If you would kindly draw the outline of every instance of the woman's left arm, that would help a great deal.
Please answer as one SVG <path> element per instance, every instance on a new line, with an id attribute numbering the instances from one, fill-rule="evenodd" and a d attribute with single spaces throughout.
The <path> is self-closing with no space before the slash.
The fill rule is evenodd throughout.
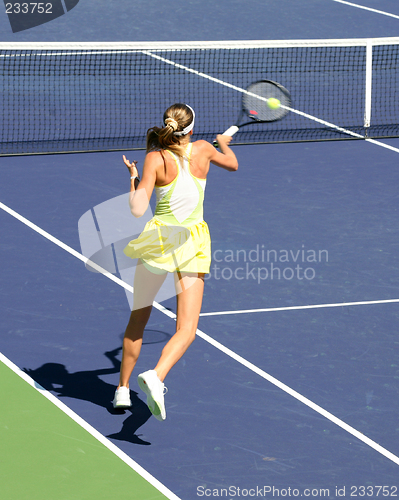
<path id="1" fill-rule="evenodd" d="M 156 178 L 156 159 L 152 153 L 148 153 L 144 162 L 142 179 L 140 179 L 136 189 L 134 177 L 139 177 L 136 165 L 137 161 L 129 162 L 126 158 L 123 154 L 123 160 L 130 172 L 131 180 L 129 203 L 132 214 L 136 217 L 141 217 L 147 210 L 155 184 Z"/>

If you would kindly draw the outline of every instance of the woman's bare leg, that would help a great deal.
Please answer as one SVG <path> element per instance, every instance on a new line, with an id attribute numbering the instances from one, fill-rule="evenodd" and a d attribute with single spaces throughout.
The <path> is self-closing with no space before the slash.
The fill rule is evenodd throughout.
<path id="1" fill-rule="evenodd" d="M 183 275 L 178 272 L 176 285 L 177 297 L 177 317 L 176 332 L 163 349 L 161 356 L 155 368 L 158 377 L 162 383 L 170 370 L 183 355 L 194 340 L 197 328 L 202 302 L 204 287 L 204 274 L 187 274 Z"/>
<path id="2" fill-rule="evenodd" d="M 123 350 L 119 384 L 118 388 L 122 386 L 129 387 L 129 380 L 140 353 L 141 349 L 144 330 L 150 316 L 154 299 L 168 274 L 158 275 L 152 273 L 139 261 L 136 269 L 134 283 L 134 296 L 133 309 L 131 313 L 129 322 L 126 329 L 123 344 Z"/>
<path id="3" fill-rule="evenodd" d="M 143 334 L 153 306 L 149 306 L 138 310 L 133 310 L 131 313 L 129 322 L 126 329 L 123 341 L 122 362 L 121 364 L 120 377 L 118 388 L 122 386 L 129 387 L 129 380 L 138 358 L 141 350 Z"/>

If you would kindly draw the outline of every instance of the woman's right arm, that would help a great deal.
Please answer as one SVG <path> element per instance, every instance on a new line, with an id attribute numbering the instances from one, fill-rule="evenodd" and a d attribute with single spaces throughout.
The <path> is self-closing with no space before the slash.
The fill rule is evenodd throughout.
<path id="1" fill-rule="evenodd" d="M 217 166 L 225 169 L 229 171 L 236 171 L 238 168 L 238 161 L 235 154 L 229 146 L 230 141 L 231 142 L 232 138 L 231 136 L 223 135 L 217 135 L 217 141 L 219 145 L 220 152 L 214 147 L 208 143 L 210 147 L 210 161 Z"/>
<path id="2" fill-rule="evenodd" d="M 131 183 L 131 187 L 129 201 L 131 212 L 136 218 L 141 217 L 146 212 L 156 181 L 156 172 L 159 161 L 159 154 L 155 153 L 148 153 L 144 161 L 142 177 L 136 189 L 133 180 Z M 131 163 L 123 156 L 124 163 L 126 164 L 132 174 L 132 170 L 135 166 L 136 162 Z M 137 172 L 133 172 L 135 176 Z"/>

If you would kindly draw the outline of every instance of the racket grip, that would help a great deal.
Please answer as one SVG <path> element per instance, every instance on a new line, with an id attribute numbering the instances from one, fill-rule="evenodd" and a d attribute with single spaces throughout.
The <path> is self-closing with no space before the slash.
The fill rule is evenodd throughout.
<path id="1" fill-rule="evenodd" d="M 232 126 L 223 133 L 223 135 L 231 136 L 232 137 L 239 129 L 240 128 L 234 125 L 235 126 Z"/>
<path id="2" fill-rule="evenodd" d="M 239 129 L 240 128 L 234 125 L 227 129 L 222 135 L 226 135 L 232 137 Z M 218 143 L 215 139 L 213 142 L 214 147 L 219 147 Z"/>

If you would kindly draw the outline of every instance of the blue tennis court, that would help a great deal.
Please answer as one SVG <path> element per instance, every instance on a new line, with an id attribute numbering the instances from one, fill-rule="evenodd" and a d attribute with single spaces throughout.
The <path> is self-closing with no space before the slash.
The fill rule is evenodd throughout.
<path id="1" fill-rule="evenodd" d="M 69 464 L 89 455 L 97 446 L 62 422 L 56 427 L 49 407 L 35 409 L 29 395 L 20 402 L 17 381 L 14 392 L 7 391 L 0 424 L 6 444 L 24 436 L 34 416 L 46 418 L 47 431 L 34 427 L 30 434 L 50 446 L 61 437 L 73 445 L 69 454 L 31 450 L 29 434 L 18 448 L 3 450 L 2 459 L 9 466 L 1 476 L 7 500 L 13 498 L 13 484 L 22 474 L 17 468 L 26 443 L 26 456 L 38 458 L 34 477 L 28 473 L 29 463 L 24 463 L 18 499 L 39 498 L 48 482 L 58 485 L 58 498 L 108 498 L 117 482 L 128 498 L 215 498 L 305 496 L 331 498 L 397 496 L 399 455 L 397 422 L 399 375 L 397 328 L 398 313 L 397 196 L 399 139 L 380 138 L 375 142 L 356 140 L 241 145 L 234 147 L 241 167 L 233 174 L 213 167 L 208 178 L 204 216 L 211 230 L 213 263 L 208 275 L 197 339 L 167 377 L 166 422 L 157 422 L 150 413 L 132 379 L 133 406 L 130 410 L 115 411 L 111 403 L 118 380 L 123 334 L 129 314 L 129 281 L 86 270 L 78 224 L 83 215 L 126 194 L 129 187 L 121 153 L 143 164 L 144 150 L 1 157 L 0 217 L 2 230 L 0 287 L 2 312 L 0 343 L 3 363 L 35 385 L 70 418 L 130 468 L 119 474 L 118 465 L 104 456 L 100 464 L 109 475 L 89 468 L 83 478 Z M 241 17 L 247 14 L 241 2 L 217 7 L 228 20 L 213 39 L 232 39 L 230 26 L 238 39 L 370 38 L 396 35 L 399 20 L 375 10 L 399 16 L 398 6 L 392 1 L 361 1 L 367 10 L 332 1 L 268 3 L 260 5 L 263 16 L 273 11 L 287 22 L 271 24 L 267 33 L 259 15 L 244 29 Z M 98 12 L 93 11 L 93 2 L 81 0 L 71 12 L 38 28 L 12 35 L 7 32 L 7 17 L 1 20 L 2 41 L 72 41 L 97 39 L 102 28 L 104 41 L 132 40 L 125 25 L 118 33 L 121 13 L 105 2 L 97 2 Z M 153 309 L 135 374 L 154 365 L 164 344 L 175 332 L 175 300 L 172 296 Z M 135 27 L 134 40 L 206 40 L 213 23 L 177 30 L 165 12 L 166 31 L 158 36 L 151 11 L 137 13 L 144 21 Z M 133 469 L 153 485 L 155 490 L 138 489 Z M 188 20 L 195 21 L 207 5 L 188 7 Z M 83 35 L 75 16 L 87 23 L 90 14 L 93 23 Z M 105 25 L 99 14 L 112 7 L 112 23 Z M 13 375 L 3 372 L 4 392 Z M 68 26 L 68 36 L 56 30 Z"/>

